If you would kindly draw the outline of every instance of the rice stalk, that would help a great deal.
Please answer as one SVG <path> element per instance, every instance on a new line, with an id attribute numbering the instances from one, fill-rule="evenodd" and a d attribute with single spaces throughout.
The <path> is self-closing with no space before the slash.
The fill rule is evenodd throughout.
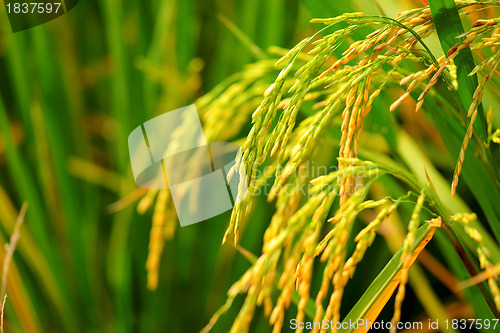
<path id="1" fill-rule="evenodd" d="M 20 238 L 20 229 L 24 221 L 26 213 L 28 207 L 28 203 L 24 202 L 16 222 L 14 230 L 10 238 L 9 243 L 5 245 L 6 252 L 5 256 L 2 270 L 1 289 L 0 293 L 2 296 L 2 304 L 0 310 L 0 332 L 3 333 L 4 331 L 4 314 L 5 304 L 7 297 L 7 280 L 9 267 L 17 244 Z"/>

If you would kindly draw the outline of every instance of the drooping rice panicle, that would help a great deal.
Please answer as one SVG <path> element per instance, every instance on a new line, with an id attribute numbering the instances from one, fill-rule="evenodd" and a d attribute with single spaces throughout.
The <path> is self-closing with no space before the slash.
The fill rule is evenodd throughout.
<path id="1" fill-rule="evenodd" d="M 367 39 L 354 42 L 326 71 L 319 72 L 322 67 L 328 63 L 331 52 L 339 46 L 341 41 L 358 28 L 370 23 L 359 13 L 348 13 L 333 19 L 313 20 L 331 26 L 341 20 L 352 24 L 347 28 L 338 30 L 331 34 L 314 41 L 314 49 L 308 53 L 314 56 L 295 72 L 295 81 L 289 90 L 292 96 L 284 99 L 283 84 L 295 58 L 295 53 L 299 52 L 311 39 L 304 40 L 280 61 L 280 66 L 289 61 L 274 83 L 266 90 L 263 101 L 252 116 L 253 126 L 237 160 L 237 168 L 244 164 L 246 169 L 253 170 L 264 162 L 267 157 L 271 157 L 279 151 L 277 158 L 276 178 L 272 192 L 272 198 L 278 193 L 288 177 L 308 155 L 322 129 L 328 126 L 330 119 L 343 108 L 342 116 L 343 120 L 341 149 L 339 155 L 343 157 L 355 157 L 360 136 L 364 117 L 368 114 L 374 99 L 378 94 L 377 90 L 370 93 L 373 77 L 378 75 L 383 65 L 389 64 L 395 68 L 404 58 L 413 57 L 411 50 L 419 42 L 415 36 L 405 39 L 400 37 L 410 32 L 406 28 L 415 29 L 422 38 L 432 33 L 432 21 L 429 9 L 411 10 L 397 18 L 405 27 L 389 24 L 366 37 Z M 310 90 L 315 88 L 321 83 L 328 88 L 338 87 L 321 107 L 323 107 L 300 140 L 300 147 L 293 156 L 288 156 L 286 150 L 280 148 L 286 145 L 295 126 L 295 119 L 303 101 Z M 249 204 L 248 199 L 237 204 L 233 212 L 229 226 L 223 240 L 233 231 L 236 237 L 238 223 Z M 352 191 L 352 179 L 348 176 L 342 183 L 340 196 L 343 205 Z M 254 173 L 250 172 L 246 175 L 251 194 L 253 189 Z M 284 108 L 273 128 L 268 128 L 277 116 L 277 104 Z M 355 67 L 345 71 L 348 62 L 360 57 Z M 292 163 L 283 168 L 281 166 L 287 159 L 291 159 Z"/>
<path id="2" fill-rule="evenodd" d="M 146 269 L 148 273 L 148 288 L 153 290 L 156 289 L 158 283 L 159 267 L 162 252 L 165 240 L 164 227 L 169 216 L 166 211 L 168 196 L 169 198 L 169 193 L 165 190 L 161 190 L 158 194 L 153 217 L 153 222 L 150 233 L 149 249 L 146 264 Z"/>
<path id="3" fill-rule="evenodd" d="M 424 202 L 425 197 L 422 191 L 418 198 L 408 225 L 408 231 L 403 244 L 403 251 L 401 256 L 402 268 L 402 275 L 395 301 L 394 312 L 391 322 L 392 324 L 390 332 L 395 333 L 397 325 L 401 317 L 401 313 L 402 303 L 404 299 L 408 277 L 408 271 L 410 263 L 411 253 L 410 249 L 412 248 L 415 242 L 415 236 L 421 220 L 420 215 Z"/>
<path id="4" fill-rule="evenodd" d="M 477 115 L 478 107 L 482 99 L 484 89 L 488 81 L 494 73 L 498 64 L 500 60 L 500 53 L 498 53 L 491 58 L 485 63 L 490 63 L 491 68 L 490 69 L 476 89 L 473 96 L 473 101 L 470 106 L 467 116 L 470 117 L 470 120 L 465 137 L 463 141 L 459 156 L 454 173 L 453 181 L 451 188 L 451 192 L 452 198 L 455 194 L 456 188 L 458 184 L 459 177 L 465 157 L 465 152 L 467 148 L 468 144 L 472 137 L 473 133 L 473 128 L 475 120 Z"/>
<path id="5" fill-rule="evenodd" d="M 465 35 L 465 39 L 436 61 L 421 42 L 436 31 L 430 10 L 426 7 L 403 12 L 394 19 L 366 16 L 361 13 L 348 13 L 334 18 L 312 20 L 325 26 L 321 33 L 304 39 L 285 54 L 281 49 L 280 60 L 262 60 L 231 78 L 198 101 L 202 121 L 207 128 L 206 139 L 224 141 L 246 133 L 240 133 L 251 116 L 252 126 L 236 159 L 236 163 L 228 177 L 238 169 L 248 187 L 248 196 L 237 198 L 223 242 L 231 235 L 237 244 L 239 236 L 239 226 L 251 209 L 252 200 L 267 184 L 266 180 L 274 176 L 274 182 L 267 193 L 267 199 L 275 202 L 276 210 L 264 234 L 262 253 L 246 272 L 229 290 L 227 303 L 215 314 L 206 329 L 212 328 L 218 317 L 229 308 L 238 294 L 247 294 L 230 332 L 248 332 L 256 307 L 261 306 L 276 333 L 283 328 L 286 310 L 291 306 L 293 292 L 299 293 L 296 321 L 305 320 L 307 302 L 313 299 L 316 309 L 314 321 L 328 319 L 340 322 L 340 309 L 344 288 L 372 243 L 383 220 L 399 207 L 398 200 L 363 201 L 365 194 L 358 185 L 368 187 L 367 182 L 385 172 L 369 162 L 357 158 L 364 122 L 377 98 L 386 87 L 399 84 L 405 91 L 388 109 L 393 112 L 406 99 L 416 96 L 416 111 L 422 107 L 424 99 L 435 96 L 433 88 L 442 77 L 451 89 L 457 90 L 455 58 L 466 46 L 476 51 L 482 47 L 496 48 L 500 43 L 497 20 L 478 20 Z M 338 167 L 335 171 L 311 178 L 307 173 L 309 159 L 323 153 L 317 149 L 319 140 L 331 134 L 332 130 L 340 132 L 337 157 Z M 408 252 L 420 220 L 420 212 L 424 198 L 420 195 L 410 221 L 402 261 L 404 275 L 396 297 L 394 319 L 399 318 L 407 280 Z M 484 78 L 471 106 L 469 131 L 462 147 L 464 152 L 471 137 L 477 107 L 482 99 L 482 90 L 497 63 L 495 53 L 471 72 L 483 74 Z M 356 237 L 350 232 L 360 211 L 384 206 L 380 212 Z M 324 263 L 319 291 L 312 296 L 311 289 L 316 259 Z M 353 40 L 354 33 L 375 24 L 378 29 L 357 40 Z M 468 6 L 475 5 L 477 1 L 455 1 L 463 16 Z M 141 213 L 149 207 L 154 194 L 149 194 L 140 201 Z M 346 252 L 345 245 L 353 237 L 357 244 L 352 254 Z M 400 64 L 413 61 L 418 67 L 412 74 Z M 340 21 L 348 24 L 345 28 L 337 28 Z M 337 52 L 347 41 L 348 45 L 343 52 Z M 333 216 L 329 212 L 334 207 L 338 208 Z M 306 100 L 314 106 L 304 108 Z M 492 132 L 491 141 L 498 140 Z M 304 193 L 300 189 L 304 186 L 308 189 Z M 362 177 L 359 172 L 368 170 Z M 150 248 L 157 252 L 158 246 Z"/>

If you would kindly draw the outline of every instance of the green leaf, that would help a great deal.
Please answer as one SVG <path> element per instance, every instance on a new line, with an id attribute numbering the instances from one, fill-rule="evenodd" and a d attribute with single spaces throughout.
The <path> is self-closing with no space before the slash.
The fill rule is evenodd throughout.
<path id="1" fill-rule="evenodd" d="M 456 37 L 465 33 L 464 29 L 462 25 L 458 11 L 453 0 L 430 0 L 429 4 L 438 36 L 443 50 L 445 54 L 456 44 L 463 41 L 464 37 L 458 38 Z M 468 76 L 475 66 L 470 48 L 468 47 L 461 50 L 454 60 L 457 70 L 458 93 L 465 113 L 472 102 L 474 92 L 478 85 L 477 75 Z M 481 105 L 479 105 L 478 118 L 474 126 L 483 141 L 486 137 L 485 119 L 483 110 Z"/>
<path id="2" fill-rule="evenodd" d="M 500 192 L 497 171 L 489 167 L 494 164 L 491 159 L 491 153 L 487 150 L 483 150 L 486 165 L 475 155 L 479 147 L 475 141 L 471 141 L 470 146 L 466 151 L 461 176 L 465 179 L 485 214 L 497 240 L 500 240 L 500 203 Z M 434 0 L 429 3 L 443 51 L 447 54 L 448 50 L 459 41 L 456 37 L 464 32 L 457 9 L 452 0 Z M 467 76 L 475 67 L 470 49 L 465 47 L 454 60 L 457 70 L 458 91 L 463 108 L 467 110 L 472 101 L 472 96 L 477 85 L 477 76 Z M 453 159 L 457 160 L 465 133 L 465 128 L 457 120 L 446 116 L 440 112 L 432 112 L 431 115 L 447 149 Z M 474 125 L 475 131 L 482 140 L 486 135 L 483 109 L 480 105 L 478 112 L 478 118 Z"/>
<path id="3" fill-rule="evenodd" d="M 341 329 L 338 331 L 342 333 L 353 332 L 367 332 L 370 327 L 365 324 L 369 322 L 373 323 L 376 319 L 383 308 L 399 284 L 402 276 L 403 268 L 401 261 L 402 248 L 395 254 L 385 267 L 370 285 L 367 290 L 343 320 L 343 324 L 346 328 Z M 410 262 L 409 269 L 419 254 L 431 239 L 436 229 L 427 225 L 423 225 L 418 229 L 414 245 L 412 249 L 413 254 Z M 364 323 L 354 330 L 349 323 L 357 322 Z"/>

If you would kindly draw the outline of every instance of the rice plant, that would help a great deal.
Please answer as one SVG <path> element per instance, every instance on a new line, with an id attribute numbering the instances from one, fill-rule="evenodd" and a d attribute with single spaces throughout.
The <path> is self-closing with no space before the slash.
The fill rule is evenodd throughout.
<path id="1" fill-rule="evenodd" d="M 45 25 L 12 34 L 4 21 L 0 44 L 1 91 L 0 100 L 0 242 L 10 244 L 3 253 L 2 299 L 4 303 L 0 328 L 6 332 L 288 332 L 336 332 L 397 331 L 488 332 L 499 330 L 500 190 L 499 158 L 500 130 L 498 83 L 499 1 L 453 0 L 419 1 L 245 1 L 237 4 L 192 1 L 136 2 L 107 0 L 97 4 L 80 4 L 69 13 Z M 140 124 L 154 116 L 192 103 L 197 106 L 207 142 L 232 141 L 242 146 L 228 178 L 241 176 L 240 182 L 248 185 L 248 194 L 238 197 L 232 211 L 193 226 L 179 228 L 175 205 L 169 190 L 146 190 L 135 186 L 126 149 L 127 135 Z"/>
<path id="2" fill-rule="evenodd" d="M 463 30 L 458 17 L 478 12 L 468 8 L 479 3 L 473 1 L 457 2 L 451 5 L 435 2 L 429 7 L 402 12 L 394 19 L 381 16 L 368 16 L 361 13 L 347 13 L 334 18 L 312 20 L 326 25 L 321 36 L 316 35 L 305 39 L 276 62 L 283 67 L 274 83 L 265 91 L 263 100 L 252 115 L 252 127 L 237 159 L 236 169 L 243 165 L 249 170 L 254 170 L 269 160 L 275 163 L 274 182 L 268 197 L 270 201 L 277 199 L 276 211 L 264 235 L 262 253 L 252 266 L 228 292 L 228 302 L 221 310 L 227 309 L 237 294 L 245 292 L 246 298 L 230 332 L 248 332 L 255 307 L 262 304 L 275 333 L 282 330 L 286 311 L 292 302 L 294 292 L 298 294 L 296 322 L 304 322 L 307 303 L 316 309 L 310 314 L 317 324 L 325 320 L 337 323 L 341 321 L 340 309 L 344 287 L 352 277 L 357 266 L 370 246 L 382 222 L 397 211 L 398 203 L 404 200 L 415 202 L 402 248 L 398 291 L 395 300 L 391 332 L 395 332 L 400 319 L 409 269 L 417 251 L 416 233 L 425 220 L 420 214 L 425 203 L 432 219 L 428 221 L 427 233 L 439 226 L 449 230 L 449 241 L 458 243 L 461 233 L 451 227 L 462 222 L 466 234 L 477 243 L 468 250 L 477 251 L 481 269 L 491 269 L 494 265 L 489 259 L 492 252 L 483 247 L 482 232 L 467 225 L 474 217 L 463 220 L 451 217 L 449 209 L 441 203 L 429 177 L 424 181 L 401 175 L 401 168 L 389 168 L 369 155 L 361 159 L 363 120 L 370 112 L 374 102 L 384 88 L 397 85 L 405 88 L 404 94 L 391 104 L 389 111 L 394 111 L 404 100 L 417 93 L 415 112 L 424 106 L 424 99 L 440 79 L 449 87 L 448 95 L 454 96 L 456 109 L 448 114 L 467 126 L 451 183 L 451 196 L 454 196 L 468 145 L 473 136 L 478 140 L 474 150 L 488 172 L 491 182 L 498 185 L 498 170 L 494 166 L 489 147 L 492 135 L 491 126 L 487 133 L 484 118 L 474 127 L 478 112 L 484 113 L 481 107 L 483 90 L 496 69 L 495 35 L 498 27 L 494 19 L 477 19 L 468 31 L 452 36 L 454 44 L 447 44 L 451 32 L 437 31 L 445 54 L 437 59 L 423 40 L 444 25 L 460 25 L 455 31 Z M 318 141 L 330 130 L 340 130 L 337 155 L 338 170 L 321 177 L 302 180 L 292 175 L 310 158 L 325 153 Z M 389 196 L 382 199 L 366 201 L 366 194 L 380 176 L 379 169 L 383 175 L 399 178 L 410 191 L 399 199 Z M 252 196 L 247 196 L 233 211 L 223 243 L 231 232 L 238 243 L 240 221 L 248 214 Z M 500 310 L 500 293 L 493 274 L 488 277 L 489 292 L 482 287 L 483 297 L 494 315 Z M 358 214 L 367 209 L 376 211 L 380 211 L 357 236 L 352 230 Z M 307 181 L 315 185 L 311 197 L 302 198 L 300 193 L 286 191 L 288 182 Z M 315 112 L 295 125 L 304 100 L 313 100 Z M 474 67 L 470 50 L 481 50 L 489 55 Z M 311 295 L 311 279 L 314 273 L 322 275 L 321 288 Z M 360 40 L 352 37 L 355 32 L 370 26 L 379 27 Z M 378 172 L 371 172 L 372 177 L 358 177 L 356 168 L 371 166 Z M 251 191 L 256 191 L 261 183 L 252 171 L 247 178 Z M 338 58 L 333 52 L 341 47 L 344 40 L 354 39 Z M 292 72 L 300 52 L 310 58 Z M 467 255 L 462 258 L 471 275 L 477 274 Z M 323 272 L 314 271 L 314 260 L 325 262 Z M 346 251 L 348 239 L 354 238 L 354 251 Z M 494 233 L 498 221 L 495 216 L 489 223 Z M 439 22 L 440 16 L 445 11 L 448 22 Z M 325 332 L 325 327 L 319 325 L 311 330 Z M 481 3 L 484 10 L 497 3 Z M 479 84 L 475 75 L 482 71 L 483 77 Z M 279 296 L 275 302 L 272 298 L 274 288 Z M 211 327 L 221 313 L 217 313 L 207 329 Z M 332 29 L 345 22 L 346 28 Z M 289 73 L 292 84 L 285 85 Z M 310 51 L 303 51 L 308 45 L 312 45 Z M 408 71 L 412 64 L 418 70 Z M 447 147 L 453 156 L 458 153 Z M 457 251 L 466 252 L 457 245 Z M 492 239 L 491 246 L 497 247 Z"/>

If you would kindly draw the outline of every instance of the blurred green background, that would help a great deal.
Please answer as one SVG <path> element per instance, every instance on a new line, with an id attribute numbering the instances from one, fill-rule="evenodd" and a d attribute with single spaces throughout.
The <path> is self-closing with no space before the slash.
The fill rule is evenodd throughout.
<path id="1" fill-rule="evenodd" d="M 175 238 L 167 242 L 161 264 L 159 285 L 156 291 L 147 290 L 145 263 L 147 255 L 152 212 L 140 216 L 133 205 L 112 214 L 107 207 L 137 189 L 129 165 L 127 138 L 132 129 L 156 115 L 190 104 L 223 80 L 256 58 L 218 17 L 222 15 L 241 29 L 251 40 L 264 49 L 271 45 L 290 47 L 315 29 L 307 22 L 314 16 L 301 1 L 82 1 L 63 17 L 28 30 L 12 33 L 8 24 L 5 8 L 1 8 L 0 45 L 0 218 L 3 244 L 7 241 L 22 201 L 29 201 L 27 217 L 9 274 L 5 330 L 11 332 L 197 332 L 206 324 L 214 311 L 224 303 L 226 290 L 249 265 L 233 248 L 219 246 L 230 214 L 225 214 L 206 222 L 179 229 Z M 258 253 L 267 213 L 263 208 L 241 244 Z"/>

